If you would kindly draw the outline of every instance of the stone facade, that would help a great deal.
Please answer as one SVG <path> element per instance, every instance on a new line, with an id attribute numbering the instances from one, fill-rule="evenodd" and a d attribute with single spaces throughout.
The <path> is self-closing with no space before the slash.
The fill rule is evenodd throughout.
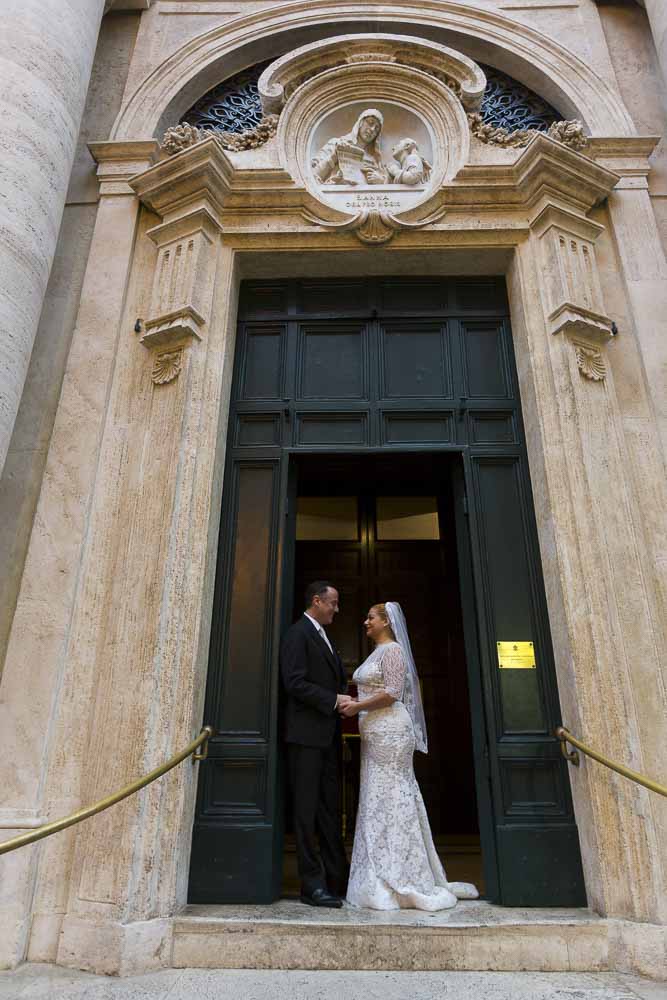
<path id="1" fill-rule="evenodd" d="M 0 722 L 4 748 L 0 829 L 7 838 L 74 810 L 158 764 L 189 739 L 201 724 L 239 281 L 246 275 L 506 273 L 563 718 L 598 749 L 663 782 L 667 773 L 665 677 L 667 451 L 664 318 L 667 314 L 666 20 L 660 0 L 614 6 L 587 0 L 423 0 L 381 5 L 330 0 L 238 3 L 194 0 L 117 0 L 103 21 L 91 77 L 92 48 L 103 4 L 34 0 L 11 5 L 12 61 L 32 66 L 38 79 L 20 128 L 51 100 L 49 63 L 34 63 L 31 35 L 21 31 L 21 12 L 53 14 L 54 30 L 82 37 L 69 89 L 58 89 L 68 127 L 44 147 L 55 165 L 27 156 L 34 201 L 22 200 L 8 182 L 18 234 L 39 257 L 38 278 L 14 278 L 3 339 L 20 330 L 21 346 L 2 372 L 7 459 L 0 489 L 0 562 L 9 568 L 2 584 Z M 185 903 L 196 772 L 184 766 L 150 789 L 84 825 L 0 860 L 0 963 L 10 966 L 27 958 L 121 974 L 172 963 L 174 919 Z M 587 764 L 571 775 L 590 905 L 608 922 L 611 966 L 659 975 L 667 969 L 667 803 L 599 768 Z M 309 166 L 319 123 L 357 98 L 366 107 L 406 106 L 429 137 L 429 170 L 417 197 L 388 189 L 389 208 L 376 199 L 342 202 L 325 196 Z M 238 68 L 277 58 L 260 87 L 267 114 L 280 117 L 239 148 L 214 136 L 174 131 L 163 148 L 159 141 L 199 96 Z M 525 82 L 582 127 L 561 127 L 513 146 L 477 134 L 474 118 L 483 62 Z M 11 117 L 3 123 L 4 148 L 16 149 L 15 176 L 22 168 Z M 40 310 L 40 325 L 18 416 L 14 419 Z M 77 157 L 73 142 L 88 91 Z M 54 192 L 48 213 L 40 202 L 51 183 Z M 14 72 L 10 62 L 0 65 L 6 87 Z M 66 204 L 58 250 L 55 243 L 62 204 Z M 383 33 L 367 35 L 371 18 Z"/>

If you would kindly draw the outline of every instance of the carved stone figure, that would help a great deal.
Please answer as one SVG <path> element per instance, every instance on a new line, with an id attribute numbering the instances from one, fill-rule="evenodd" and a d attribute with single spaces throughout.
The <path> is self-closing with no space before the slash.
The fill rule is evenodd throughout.
<path id="1" fill-rule="evenodd" d="M 430 176 L 432 168 L 430 163 L 419 154 L 417 141 L 410 138 L 404 138 L 393 147 L 392 154 L 396 163 L 388 163 L 387 170 L 390 178 L 393 183 L 415 186 L 427 182 Z"/>
<path id="2" fill-rule="evenodd" d="M 331 138 L 313 159 L 311 165 L 316 178 L 322 183 L 344 185 L 365 185 L 386 184 L 389 180 L 387 170 L 382 162 L 379 146 L 379 138 L 384 122 L 382 113 L 376 109 L 369 108 L 360 114 L 352 130 L 344 136 Z"/>

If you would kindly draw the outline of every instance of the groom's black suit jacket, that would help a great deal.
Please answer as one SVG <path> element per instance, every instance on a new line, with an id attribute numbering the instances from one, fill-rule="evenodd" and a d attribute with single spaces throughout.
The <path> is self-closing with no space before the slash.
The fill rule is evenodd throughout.
<path id="1" fill-rule="evenodd" d="M 332 653 L 326 643 L 306 616 L 302 615 L 300 619 L 288 629 L 282 640 L 280 656 L 281 673 L 287 696 L 285 719 L 285 738 L 287 742 L 322 748 L 331 745 L 339 723 L 335 706 L 337 694 L 347 691 L 347 682 L 343 666 L 337 652 Z"/>

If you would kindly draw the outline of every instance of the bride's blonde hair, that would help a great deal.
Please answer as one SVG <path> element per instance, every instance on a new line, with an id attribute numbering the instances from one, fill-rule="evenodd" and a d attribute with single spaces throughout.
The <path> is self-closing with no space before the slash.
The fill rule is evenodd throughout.
<path id="1" fill-rule="evenodd" d="M 385 603 L 377 603 L 372 606 L 370 610 L 378 613 L 384 620 L 391 636 L 394 642 L 396 641 L 396 637 L 390 623 Z"/>

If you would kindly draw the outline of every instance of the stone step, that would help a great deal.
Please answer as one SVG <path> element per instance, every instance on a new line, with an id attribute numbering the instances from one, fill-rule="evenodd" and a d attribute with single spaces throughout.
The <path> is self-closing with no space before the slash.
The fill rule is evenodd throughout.
<path id="1" fill-rule="evenodd" d="M 433 914 L 415 911 L 329 910 L 310 908 L 294 900 L 282 900 L 272 905 L 190 905 L 174 920 L 172 965 L 177 968 L 343 970 L 504 971 L 546 971 L 567 972 L 604 971 L 608 969 L 608 923 L 585 909 L 511 909 L 480 901 L 460 902 L 455 909 Z"/>

